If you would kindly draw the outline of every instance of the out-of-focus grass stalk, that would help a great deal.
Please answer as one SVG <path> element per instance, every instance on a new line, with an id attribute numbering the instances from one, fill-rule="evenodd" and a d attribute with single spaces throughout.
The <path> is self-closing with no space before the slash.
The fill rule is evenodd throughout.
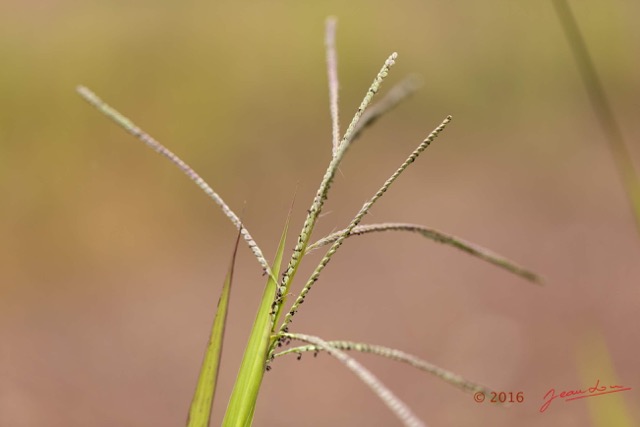
<path id="1" fill-rule="evenodd" d="M 621 128 L 613 112 L 601 81 L 598 75 L 593 61 L 588 51 L 586 43 L 567 0 L 553 0 L 555 10 L 570 47 L 596 116 L 599 121 L 604 133 L 616 167 L 619 173 L 633 213 L 638 234 L 640 235 L 640 181 L 629 151 L 625 142 Z"/>
<path id="2" fill-rule="evenodd" d="M 582 389 L 587 389 L 596 386 L 596 382 L 601 386 L 607 387 L 612 385 L 635 386 L 628 377 L 619 381 L 612 358 L 604 336 L 598 331 L 592 331 L 581 339 L 576 349 L 576 357 L 582 384 Z M 629 393 L 610 393 L 605 397 L 600 398 L 586 399 L 593 427 L 630 427 L 638 425 L 631 412 L 631 407 L 625 404 L 625 398 L 630 397 Z"/>
<path id="3" fill-rule="evenodd" d="M 349 144 L 359 138 L 363 131 L 374 123 L 385 114 L 393 109 L 419 89 L 422 84 L 422 79 L 415 74 L 406 78 L 394 86 L 377 102 L 373 104 L 365 111 L 350 137 Z"/>

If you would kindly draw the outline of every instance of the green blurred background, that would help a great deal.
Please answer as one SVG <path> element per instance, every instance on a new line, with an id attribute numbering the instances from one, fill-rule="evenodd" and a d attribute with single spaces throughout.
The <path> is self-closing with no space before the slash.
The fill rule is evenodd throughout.
<path id="1" fill-rule="evenodd" d="M 0 11 L 0 426 L 176 426 L 184 423 L 236 231 L 214 205 L 175 168 L 101 116 L 74 93 L 76 84 L 85 84 L 190 163 L 242 217 L 270 259 L 295 192 L 290 248 L 330 157 L 330 127 L 323 38 L 325 17 L 337 15 L 343 129 L 384 59 L 394 50 L 400 56 L 384 87 L 416 72 L 425 80 L 421 91 L 366 132 L 342 165 L 315 236 L 343 227 L 408 154 L 449 113 L 455 118 L 447 130 L 374 209 L 365 222 L 401 221 L 423 224 L 447 231 L 500 252 L 545 275 L 548 284 L 541 289 L 460 253 L 409 234 L 380 234 L 349 240 L 326 271 L 294 322 L 294 330 L 333 339 L 348 339 L 398 347 L 501 391 L 525 392 L 525 402 L 504 408 L 474 402 L 472 397 L 408 367 L 366 356 L 360 358 L 431 426 L 595 425 L 594 404 L 616 403 L 617 419 L 638 419 L 639 349 L 636 329 L 640 296 L 640 241 L 607 148 L 550 2 L 476 1 L 227 2 L 127 1 L 96 2 L 3 0 Z M 395 419 L 367 388 L 328 356 L 280 359 L 266 377 L 254 425 L 395 425 Z M 573 6 L 637 165 L 640 161 L 639 2 L 584 0 Z M 232 297 L 222 374 L 213 425 L 220 422 L 263 285 L 260 267 L 243 246 Z M 543 415 L 537 411 L 547 390 L 589 387 L 597 380 L 637 387 L 627 393 L 553 404 Z M 297 277 L 301 282 L 314 266 L 309 261 Z"/>

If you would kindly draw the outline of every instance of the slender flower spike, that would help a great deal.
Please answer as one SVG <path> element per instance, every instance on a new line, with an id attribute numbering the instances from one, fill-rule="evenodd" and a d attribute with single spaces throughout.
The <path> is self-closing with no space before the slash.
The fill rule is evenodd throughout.
<path id="1" fill-rule="evenodd" d="M 336 155 L 340 142 L 339 118 L 338 95 L 339 86 L 337 72 L 337 58 L 335 40 L 337 20 L 331 16 L 326 23 L 326 34 L 325 39 L 327 58 L 327 66 L 330 102 L 330 108 L 332 127 L 332 156 Z"/>
<path id="2" fill-rule="evenodd" d="M 89 89 L 83 86 L 78 86 L 77 91 L 85 100 L 105 115 L 122 127 L 128 132 L 154 150 L 168 159 L 175 165 L 221 208 L 223 212 L 235 226 L 239 231 L 256 258 L 264 270 L 269 276 L 273 276 L 270 268 L 261 250 L 246 228 L 242 224 L 239 218 L 224 201 L 209 185 L 209 184 L 186 163 L 171 151 L 137 126 L 133 122 L 116 110 L 107 104 Z"/>
<path id="3" fill-rule="evenodd" d="M 284 337 L 309 343 L 325 351 L 342 363 L 362 380 L 389 408 L 403 424 L 408 427 L 427 427 L 413 412 L 408 406 L 397 397 L 379 380 L 369 371 L 354 359 L 341 350 L 333 347 L 320 338 L 314 336 L 302 334 L 284 334 Z"/>
<path id="4" fill-rule="evenodd" d="M 292 255 L 279 286 L 275 299 L 276 312 L 275 317 L 277 321 L 290 286 L 308 244 L 313 229 L 320 214 L 336 172 L 352 140 L 353 135 L 364 112 L 379 89 L 382 82 L 388 74 L 389 70 L 395 63 L 398 54 L 394 52 L 385 62 L 364 97 L 343 137 L 336 153 L 333 157 L 327 169 L 305 220 Z"/>
<path id="5" fill-rule="evenodd" d="M 539 276 L 510 260 L 487 249 L 446 233 L 419 225 L 400 223 L 383 223 L 381 224 L 374 224 L 357 226 L 350 232 L 349 236 L 368 234 L 373 232 L 396 231 L 405 231 L 417 233 L 436 242 L 452 246 L 467 253 L 493 264 L 534 283 L 539 283 L 542 281 Z M 334 242 L 344 234 L 346 230 L 341 230 L 323 238 L 311 245 L 307 246 L 307 253 Z"/>
<path id="6" fill-rule="evenodd" d="M 361 209 L 341 235 L 336 239 L 324 257 L 314 271 L 287 314 L 280 328 L 280 333 L 284 332 L 292 320 L 293 316 L 303 302 L 306 296 L 318 279 L 321 273 L 331 258 L 340 247 L 344 241 L 360 222 L 377 200 L 384 195 L 384 194 L 393 183 L 437 137 L 445 128 L 452 119 L 449 115 L 437 128 L 433 130 L 413 152 L 409 156 L 405 161 L 392 175 L 383 185 L 378 191 Z"/>
<path id="7" fill-rule="evenodd" d="M 493 390 L 465 379 L 459 375 L 439 367 L 419 358 L 396 349 L 370 344 L 346 341 L 327 341 L 327 344 L 332 348 L 344 351 L 354 351 L 373 354 L 392 360 L 398 361 L 407 364 L 431 374 L 464 391 L 472 393 L 479 392 L 489 395 Z M 316 353 L 325 349 L 314 345 L 306 345 L 285 350 L 275 354 L 274 357 L 280 357 L 289 354 L 296 354 L 299 361 L 303 352 L 312 352 Z"/>

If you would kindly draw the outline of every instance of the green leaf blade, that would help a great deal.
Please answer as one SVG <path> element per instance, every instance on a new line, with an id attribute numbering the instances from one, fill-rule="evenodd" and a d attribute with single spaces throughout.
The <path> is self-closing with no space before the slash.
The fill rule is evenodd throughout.
<path id="1" fill-rule="evenodd" d="M 259 391 L 265 370 L 267 356 L 271 340 L 271 334 L 273 323 L 272 307 L 278 284 L 273 278 L 278 276 L 283 256 L 288 228 L 289 219 L 287 219 L 272 267 L 273 276 L 269 276 L 243 358 L 222 425 L 231 427 L 251 425 Z"/>
<path id="2" fill-rule="evenodd" d="M 187 423 L 188 427 L 209 427 L 213 400 L 214 400 L 222 352 L 224 334 L 227 316 L 236 257 L 241 234 L 239 231 L 235 244 L 232 257 L 219 299 L 216 313 L 212 327 L 211 332 L 193 399 L 190 408 Z"/>

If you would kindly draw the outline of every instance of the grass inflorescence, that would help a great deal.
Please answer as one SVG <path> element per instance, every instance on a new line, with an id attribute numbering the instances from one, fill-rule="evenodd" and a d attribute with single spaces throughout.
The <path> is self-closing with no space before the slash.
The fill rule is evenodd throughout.
<path id="1" fill-rule="evenodd" d="M 336 20 L 330 17 L 327 22 L 325 39 L 331 122 L 331 158 L 299 233 L 293 251 L 285 265 L 283 256 L 288 229 L 288 218 L 273 262 L 269 263 L 247 229 L 234 212 L 201 176 L 176 155 L 138 127 L 130 120 L 107 104 L 86 87 L 79 87 L 78 92 L 83 98 L 134 136 L 171 161 L 215 202 L 238 230 L 268 277 L 223 422 L 224 426 L 247 426 L 252 424 L 257 398 L 264 374 L 276 359 L 284 355 L 323 351 L 334 357 L 358 376 L 389 408 L 405 426 L 425 425 L 410 408 L 399 399 L 368 370 L 346 352 L 351 351 L 373 354 L 410 365 L 431 374 L 467 392 L 489 391 L 489 389 L 399 350 L 376 345 L 346 341 L 328 341 L 316 336 L 290 331 L 292 320 L 330 260 L 349 237 L 384 231 L 406 231 L 417 233 L 434 241 L 452 246 L 533 282 L 541 282 L 537 275 L 511 261 L 484 248 L 426 226 L 402 223 L 360 224 L 371 208 L 390 188 L 397 179 L 430 145 L 452 120 L 448 115 L 409 155 L 356 214 L 345 228 L 322 238 L 310 245 L 312 235 L 339 166 L 349 148 L 365 129 L 415 91 L 419 85 L 419 79 L 411 77 L 396 85 L 377 103 L 371 104 L 399 55 L 392 53 L 384 63 L 363 98 L 344 134 L 340 137 L 338 98 L 339 87 L 335 38 Z M 234 256 L 223 290 L 192 405 L 188 426 L 208 426 L 220 358 L 235 255 Z M 324 246 L 329 248 L 303 286 L 292 304 L 286 305 L 298 269 L 307 254 Z M 307 345 L 281 350 L 293 341 L 301 341 Z M 286 266 L 279 278 L 281 266 Z"/>

